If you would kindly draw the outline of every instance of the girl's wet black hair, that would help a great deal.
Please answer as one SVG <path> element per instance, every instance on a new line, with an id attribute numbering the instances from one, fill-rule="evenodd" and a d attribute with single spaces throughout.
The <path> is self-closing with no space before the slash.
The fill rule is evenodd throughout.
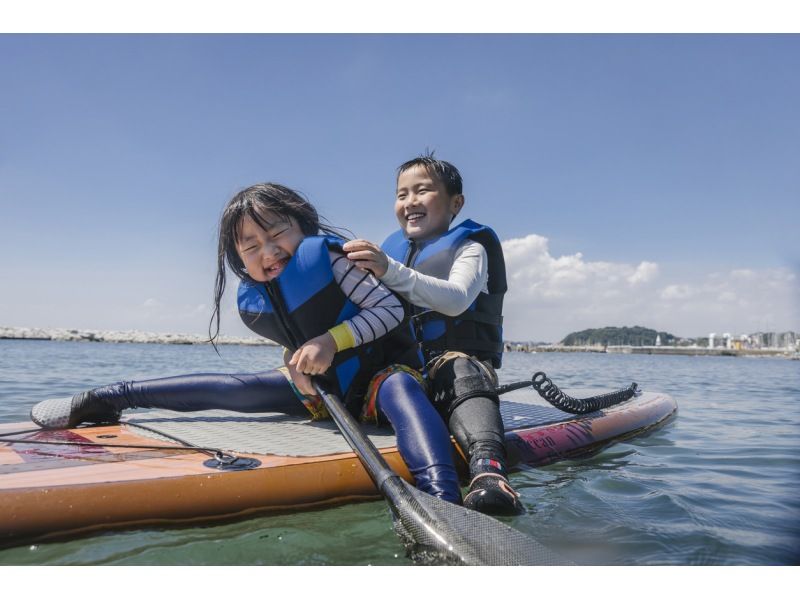
<path id="1" fill-rule="evenodd" d="M 434 176 L 442 182 L 449 195 L 453 195 L 462 194 L 462 178 L 457 168 L 452 164 L 434 157 L 434 151 L 426 151 L 425 153 L 400 165 L 397 170 L 397 177 L 409 169 L 419 166 L 424 167 L 431 176 Z"/>
<path id="2" fill-rule="evenodd" d="M 282 185 L 268 182 L 251 186 L 237 193 L 227 204 L 220 219 L 214 304 L 214 308 L 209 326 L 209 338 L 216 351 L 216 340 L 219 336 L 221 316 L 221 302 L 226 286 L 226 266 L 241 280 L 252 281 L 236 249 L 244 217 L 249 216 L 265 230 L 275 224 L 266 219 L 274 214 L 284 222 L 291 216 L 306 236 L 311 236 L 323 233 L 346 239 L 352 237 L 351 232 L 320 221 L 320 217 L 312 204 L 299 193 Z"/>

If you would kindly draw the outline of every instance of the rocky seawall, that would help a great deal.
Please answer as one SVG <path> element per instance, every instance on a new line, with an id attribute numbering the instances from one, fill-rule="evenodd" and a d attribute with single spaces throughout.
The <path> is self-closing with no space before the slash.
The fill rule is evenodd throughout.
<path id="1" fill-rule="evenodd" d="M 137 331 L 110 331 L 52 328 L 0 327 L 0 339 L 41 340 L 128 343 L 175 344 L 204 344 L 209 342 L 208 337 L 203 335 L 176 333 L 160 333 Z M 217 342 L 221 345 L 260 345 L 277 346 L 271 341 L 258 337 L 236 337 L 220 336 Z"/>

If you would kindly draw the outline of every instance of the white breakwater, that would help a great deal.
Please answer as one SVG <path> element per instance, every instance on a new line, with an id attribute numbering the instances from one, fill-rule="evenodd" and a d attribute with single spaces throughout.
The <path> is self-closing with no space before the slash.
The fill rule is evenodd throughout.
<path id="1" fill-rule="evenodd" d="M 148 343 L 171 344 L 201 344 L 209 342 L 208 337 L 202 335 L 178 333 L 161 333 L 137 331 L 110 331 L 52 328 L 6 327 L 0 326 L 0 339 L 14 339 L 70 341 L 106 342 L 117 343 Z M 265 345 L 276 345 L 272 341 L 259 337 L 236 337 L 220 336 L 217 340 L 218 344 Z"/>

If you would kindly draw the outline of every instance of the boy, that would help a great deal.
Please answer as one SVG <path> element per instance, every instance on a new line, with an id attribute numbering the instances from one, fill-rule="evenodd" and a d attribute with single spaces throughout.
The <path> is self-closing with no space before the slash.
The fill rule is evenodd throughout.
<path id="1" fill-rule="evenodd" d="M 525 511 L 506 478 L 504 431 L 496 390 L 497 379 L 494 368 L 500 368 L 502 356 L 502 301 L 507 288 L 502 248 L 496 234 L 491 229 L 468 220 L 449 228 L 464 203 L 461 175 L 453 165 L 428 154 L 406 162 L 398 168 L 395 214 L 402 229 L 389 237 L 380 248 L 366 240 L 354 240 L 343 245 L 349 259 L 362 269 L 372 271 L 383 283 L 412 304 L 418 336 L 428 369 L 432 399 L 469 462 L 471 482 L 463 503 L 466 507 L 492 514 L 514 514 Z"/>

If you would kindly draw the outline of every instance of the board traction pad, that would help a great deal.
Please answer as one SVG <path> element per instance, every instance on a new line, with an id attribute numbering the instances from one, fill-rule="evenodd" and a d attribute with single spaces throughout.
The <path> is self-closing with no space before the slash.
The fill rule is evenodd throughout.
<path id="1" fill-rule="evenodd" d="M 209 410 L 201 412 L 181 413 L 165 410 L 151 410 L 139 413 L 131 412 L 122 418 L 123 425 L 127 422 L 140 424 L 199 446 L 216 448 L 226 451 L 251 454 L 307 457 L 351 452 L 350 448 L 332 420 L 315 421 L 276 413 L 258 413 L 250 414 L 221 410 Z M 501 413 L 506 431 L 571 420 L 577 417 L 557 410 L 533 393 L 517 391 L 513 401 L 501 400 Z M 396 439 L 390 426 L 379 426 L 364 424 L 362 428 L 378 449 L 396 446 Z M 125 426 L 128 431 L 140 436 L 163 440 L 161 435 L 133 426 Z"/>

